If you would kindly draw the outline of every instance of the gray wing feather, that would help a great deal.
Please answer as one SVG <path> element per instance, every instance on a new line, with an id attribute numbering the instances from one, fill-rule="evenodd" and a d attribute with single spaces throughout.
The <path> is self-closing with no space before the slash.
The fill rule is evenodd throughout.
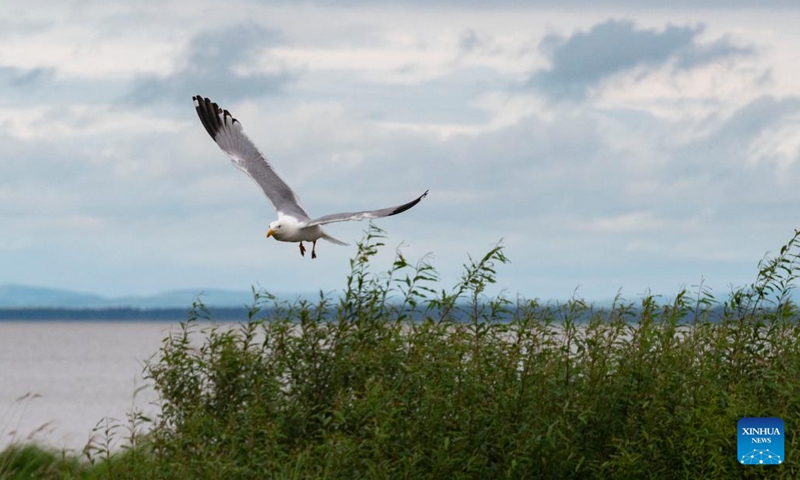
<path id="1" fill-rule="evenodd" d="M 301 206 L 297 197 L 291 189 L 277 174 L 264 156 L 247 136 L 244 132 L 240 123 L 226 110 L 221 109 L 217 104 L 202 96 L 194 96 L 193 101 L 200 119 L 209 134 L 223 151 L 231 158 L 233 164 L 254 180 L 259 186 L 277 211 L 279 215 L 290 215 L 302 222 L 309 219 L 308 215 Z"/>
<path id="2" fill-rule="evenodd" d="M 374 210 L 355 212 L 350 212 L 336 213 L 323 216 L 308 222 L 307 226 L 321 225 L 330 223 L 355 220 L 372 219 L 390 216 L 398 214 L 410 209 L 428 195 L 427 189 L 422 195 L 410 202 L 397 206 Z"/>

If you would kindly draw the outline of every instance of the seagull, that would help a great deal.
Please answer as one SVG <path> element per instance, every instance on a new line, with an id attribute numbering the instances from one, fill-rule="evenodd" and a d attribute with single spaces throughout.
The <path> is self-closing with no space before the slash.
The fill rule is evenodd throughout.
<path id="1" fill-rule="evenodd" d="M 241 124 L 226 110 L 222 109 L 209 99 L 198 95 L 192 97 L 198 115 L 207 132 L 217 144 L 230 158 L 234 166 L 246 173 L 262 190 L 277 211 L 278 219 L 270 223 L 266 236 L 282 242 L 298 242 L 301 256 L 305 255 L 306 249 L 302 242 L 312 242 L 311 259 L 316 258 L 315 248 L 317 240 L 321 238 L 338 245 L 349 245 L 326 234 L 320 226 L 331 223 L 354 220 L 373 219 L 395 215 L 406 211 L 418 204 L 428 194 L 427 190 L 414 200 L 398 206 L 366 211 L 335 213 L 316 218 L 312 220 L 300 204 L 296 195 L 292 190 L 278 175 L 264 156 L 244 132 Z"/>

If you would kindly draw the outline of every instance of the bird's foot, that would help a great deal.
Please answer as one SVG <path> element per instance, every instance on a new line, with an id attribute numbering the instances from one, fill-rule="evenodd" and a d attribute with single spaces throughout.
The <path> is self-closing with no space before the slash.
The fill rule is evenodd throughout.
<path id="1" fill-rule="evenodd" d="M 300 252 L 301 256 L 304 256 L 306 250 L 302 242 L 300 242 L 299 245 Z"/>
<path id="2" fill-rule="evenodd" d="M 315 248 L 316 244 L 316 240 L 315 240 L 312 245 L 312 249 L 311 258 L 314 259 L 316 258 Z"/>

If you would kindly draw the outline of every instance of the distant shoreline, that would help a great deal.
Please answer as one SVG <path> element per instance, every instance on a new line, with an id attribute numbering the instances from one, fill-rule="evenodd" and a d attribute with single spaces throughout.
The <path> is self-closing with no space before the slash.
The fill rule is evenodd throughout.
<path id="1" fill-rule="evenodd" d="M 176 322 L 187 320 L 190 308 L 143 308 L 125 307 L 123 308 L 0 308 L 0 322 L 7 321 L 153 321 Z M 214 321 L 240 321 L 247 318 L 248 308 L 242 307 L 207 307 Z"/>

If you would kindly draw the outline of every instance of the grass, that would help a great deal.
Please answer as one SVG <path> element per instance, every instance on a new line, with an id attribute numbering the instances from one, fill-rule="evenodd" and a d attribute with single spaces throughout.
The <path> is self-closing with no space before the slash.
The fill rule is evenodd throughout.
<path id="1" fill-rule="evenodd" d="M 800 326 L 790 294 L 799 269 L 800 231 L 775 256 L 761 261 L 756 281 L 719 303 L 702 285 L 695 293 L 683 292 L 666 306 L 650 295 L 633 304 L 619 297 L 609 309 L 595 309 L 576 298 L 559 305 L 484 295 L 487 287 L 496 281 L 496 267 L 508 261 L 499 245 L 479 259 L 470 259 L 456 287 L 442 290 L 427 258 L 412 264 L 399 253 L 387 272 L 374 272 L 371 262 L 382 243 L 382 232 L 371 226 L 354 257 L 341 300 L 321 296 L 318 302 L 280 303 L 265 292 L 254 292 L 255 302 L 246 319 L 233 327 L 208 324 L 208 309 L 196 302 L 187 320 L 165 340 L 144 371 L 160 395 L 162 414 L 152 421 L 133 412 L 125 423 L 108 426 L 86 450 L 86 462 L 16 445 L 0 455 L 0 478 L 51 478 L 725 478 L 796 477 L 799 471 L 797 421 L 800 410 Z M 778 416 L 786 421 L 786 462 L 779 467 L 739 466 L 736 457 L 736 422 L 746 416 Z"/>

